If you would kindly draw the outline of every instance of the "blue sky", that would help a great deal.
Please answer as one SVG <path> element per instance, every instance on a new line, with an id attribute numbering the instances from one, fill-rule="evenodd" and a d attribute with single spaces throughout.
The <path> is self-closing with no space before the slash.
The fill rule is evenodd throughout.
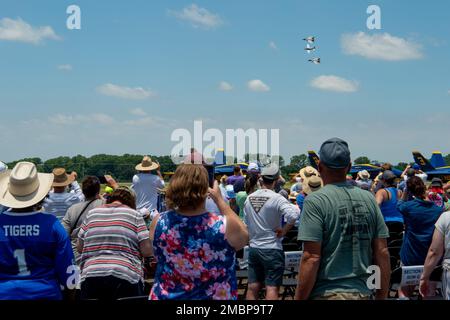
<path id="1" fill-rule="evenodd" d="M 0 126 L 1 160 L 7 161 L 28 156 L 50 157 L 64 155 L 107 153 L 168 154 L 175 143 L 170 141 L 170 133 L 177 128 L 193 129 L 193 119 L 203 119 L 205 128 L 280 128 L 280 150 L 285 157 L 306 152 L 310 148 L 318 149 L 322 141 L 335 135 L 348 140 L 354 156 L 366 155 L 373 159 L 397 162 L 411 160 L 411 149 L 419 149 L 428 155 L 435 149 L 450 153 L 449 125 L 450 121 L 449 2 L 444 0 L 426 1 L 304 1 L 300 0 L 266 1 L 104 1 L 61 1 L 1 0 L 0 5 Z M 76 3 L 81 9 L 82 30 L 67 30 L 66 7 Z M 379 5 L 382 13 L 382 30 L 367 30 L 367 10 L 369 4 Z M 317 35 L 317 51 L 310 55 L 305 53 L 302 37 Z M 310 64 L 307 60 L 312 56 L 322 57 L 321 65 Z M 221 81 L 229 84 L 233 90 L 220 90 Z M 248 88 L 251 80 L 259 80 L 261 84 Z"/>

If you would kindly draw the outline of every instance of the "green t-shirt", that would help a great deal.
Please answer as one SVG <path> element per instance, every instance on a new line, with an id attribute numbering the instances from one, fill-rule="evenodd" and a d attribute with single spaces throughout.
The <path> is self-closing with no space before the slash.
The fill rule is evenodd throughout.
<path id="1" fill-rule="evenodd" d="M 241 191 L 236 194 L 236 203 L 239 209 L 239 215 L 242 220 L 244 217 L 244 210 L 245 202 L 248 196 L 246 192 L 245 191 Z"/>
<path id="2" fill-rule="evenodd" d="M 330 184 L 306 197 L 301 215 L 298 239 L 304 241 L 321 242 L 322 246 L 321 260 L 316 282 L 310 297 L 312 298 L 330 293 L 343 292 L 352 292 L 370 295 L 372 291 L 368 289 L 366 282 L 370 274 L 367 270 L 369 266 L 373 265 L 372 240 L 379 238 L 389 238 L 389 233 L 380 210 L 373 195 L 367 191 L 343 183 L 341 184 Z"/>

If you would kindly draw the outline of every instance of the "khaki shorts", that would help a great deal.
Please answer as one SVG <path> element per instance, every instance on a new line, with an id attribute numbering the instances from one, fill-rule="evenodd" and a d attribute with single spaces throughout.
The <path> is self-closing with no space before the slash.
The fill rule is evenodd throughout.
<path id="1" fill-rule="evenodd" d="M 331 293 L 319 296 L 315 298 L 312 299 L 314 300 L 371 300 L 371 296 L 370 295 L 366 295 L 359 293 L 347 293 L 341 292 L 343 293 Z"/>

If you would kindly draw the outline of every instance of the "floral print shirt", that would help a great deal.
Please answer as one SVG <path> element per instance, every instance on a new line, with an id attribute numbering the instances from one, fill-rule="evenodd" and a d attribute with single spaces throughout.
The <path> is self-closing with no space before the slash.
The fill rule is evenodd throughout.
<path id="1" fill-rule="evenodd" d="M 237 288 L 235 258 L 235 251 L 225 238 L 225 218 L 222 214 L 208 213 L 190 217 L 181 215 L 173 211 L 167 211 L 160 216 L 157 224 L 153 243 L 157 266 L 154 285 L 150 294 L 150 300 L 237 300 Z"/>

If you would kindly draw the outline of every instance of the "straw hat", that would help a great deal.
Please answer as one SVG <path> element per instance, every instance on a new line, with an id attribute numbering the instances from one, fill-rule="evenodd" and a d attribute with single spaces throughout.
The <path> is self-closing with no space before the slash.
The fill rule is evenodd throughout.
<path id="1" fill-rule="evenodd" d="M 69 175 L 67 174 L 65 169 L 63 168 L 55 168 L 53 171 L 54 178 L 53 187 L 65 187 L 69 185 L 75 181 L 75 176 L 73 175 Z"/>
<path id="2" fill-rule="evenodd" d="M 361 170 L 363 171 L 359 171 L 357 174 L 360 179 L 365 180 L 369 179 L 370 177 L 370 173 L 366 170 Z"/>
<path id="3" fill-rule="evenodd" d="M 322 188 L 323 184 L 323 182 L 321 178 L 313 175 L 314 176 L 312 176 L 303 182 L 303 192 L 307 195 L 318 190 Z"/>
<path id="4" fill-rule="evenodd" d="M 299 173 L 303 181 L 307 180 L 308 179 L 312 176 L 319 176 L 319 172 L 314 168 L 310 166 L 308 166 L 306 167 L 301 169 Z"/>
<path id="5" fill-rule="evenodd" d="M 5 174 L 0 174 L 0 205 L 11 208 L 18 209 L 28 208 L 42 201 L 51 189 L 53 180 L 53 174 L 48 174 L 38 173 L 35 164 L 28 162 L 20 162 L 15 165 L 12 171 Z"/>
<path id="6" fill-rule="evenodd" d="M 138 171 L 140 171 L 147 172 L 155 170 L 159 168 L 159 164 L 157 162 L 153 162 L 151 158 L 148 156 L 144 156 L 143 161 L 134 168 Z"/>

